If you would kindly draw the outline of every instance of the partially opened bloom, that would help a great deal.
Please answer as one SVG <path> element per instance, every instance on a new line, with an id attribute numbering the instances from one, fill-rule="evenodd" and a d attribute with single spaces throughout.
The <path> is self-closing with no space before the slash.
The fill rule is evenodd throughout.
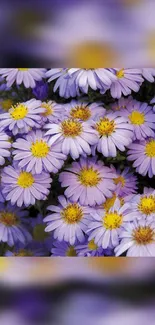
<path id="1" fill-rule="evenodd" d="M 131 170 L 127 167 L 122 171 L 118 169 L 116 170 L 114 166 L 112 166 L 110 167 L 114 170 L 113 171 L 117 176 L 114 180 L 115 185 L 116 183 L 116 187 L 115 191 L 116 193 L 119 197 L 123 197 L 132 194 L 136 193 L 136 191 L 138 188 L 137 186 L 138 182 L 137 178 Z"/>
<path id="2" fill-rule="evenodd" d="M 42 119 L 43 123 L 53 122 L 57 122 L 56 121 L 61 119 L 62 117 L 62 112 L 64 117 L 64 112 L 62 110 L 62 105 L 56 103 L 55 101 L 49 100 L 50 101 L 42 102 L 41 107 L 43 107 L 45 111 L 40 115 L 42 115 Z"/>
<path id="3" fill-rule="evenodd" d="M 138 92 L 141 84 L 144 80 L 141 75 L 141 69 L 135 69 L 129 68 L 123 69 L 125 68 L 120 69 L 116 68 L 115 69 L 111 69 L 115 74 L 117 78 L 117 80 L 113 82 L 110 88 L 111 96 L 118 99 L 122 96 L 122 94 L 126 96 L 131 94 L 132 90 L 136 92 Z"/>
<path id="4" fill-rule="evenodd" d="M 5 204 L 0 204 L 0 242 L 5 242 L 10 246 L 12 246 L 19 242 L 25 244 L 29 241 L 31 240 L 31 236 L 26 227 L 22 222 L 24 218 L 28 216 L 28 211 L 22 209 L 22 210 L 18 208 L 15 206 L 11 206 L 10 204 L 4 205 Z"/>
<path id="5" fill-rule="evenodd" d="M 62 166 L 67 156 L 61 153 L 61 147 L 58 142 L 58 144 L 54 144 L 50 146 L 49 142 L 50 138 L 49 136 L 45 136 L 44 132 L 40 130 L 35 130 L 37 131 L 32 131 L 25 136 L 25 139 L 19 137 L 13 144 L 13 148 L 16 148 L 13 152 L 14 160 L 18 162 L 19 167 L 23 168 L 24 167 L 27 172 L 31 172 L 35 174 L 39 174 L 43 171 L 57 173 Z"/>
<path id="6" fill-rule="evenodd" d="M 97 161 L 97 158 L 82 158 L 77 162 L 73 162 L 70 167 L 66 168 L 66 171 L 62 172 L 59 177 L 60 182 L 62 187 L 67 187 L 64 194 L 74 202 L 79 201 L 81 205 L 88 205 L 93 206 L 97 204 L 99 205 L 106 201 L 106 197 L 112 197 L 114 191 L 116 187 L 113 180 L 115 176 L 111 169 L 105 166 L 102 161 Z"/>
<path id="7" fill-rule="evenodd" d="M 3 165 L 5 162 L 5 158 L 10 157 L 10 153 L 11 154 L 9 149 L 11 148 L 11 142 L 8 140 L 10 139 L 8 135 L 5 133 L 1 131 L 0 134 L 0 165 Z"/>
<path id="8" fill-rule="evenodd" d="M 144 257 L 155 256 L 155 223 L 151 221 L 149 221 L 142 219 L 144 220 L 136 220 L 133 222 L 131 222 L 124 224 L 123 229 L 120 235 L 121 243 L 115 248 L 115 252 L 116 256 L 119 256 L 126 252 L 126 256 L 133 257 Z"/>
<path id="9" fill-rule="evenodd" d="M 41 107 L 41 101 L 33 99 L 29 100 L 29 101 L 17 104 L 17 105 L 11 107 L 7 113 L 0 114 L 0 129 L 3 130 L 7 128 L 14 134 L 12 135 L 16 135 L 19 133 L 27 133 L 29 132 L 31 128 L 39 128 L 41 127 L 40 122 L 41 124 L 41 114 L 45 112 L 45 109 Z"/>
<path id="10" fill-rule="evenodd" d="M 121 117 L 116 113 L 112 113 L 105 114 L 105 116 L 94 122 L 94 129 L 97 131 L 99 138 L 98 144 L 96 146 L 97 150 L 102 153 L 105 157 L 116 157 L 118 148 L 121 151 L 125 151 L 126 147 L 132 142 L 133 134 L 133 129 L 131 125 L 130 125 L 125 117 Z"/>
<path id="11" fill-rule="evenodd" d="M 117 80 L 117 79 L 114 73 L 108 69 L 104 68 L 90 69 L 70 68 L 72 69 L 68 69 L 68 74 L 73 77 L 76 83 L 76 84 L 81 91 L 85 93 L 89 93 L 88 92 L 89 87 L 93 89 L 93 90 L 102 89 L 103 91 L 108 88 L 110 88 L 111 85 L 113 81 Z"/>
<path id="12" fill-rule="evenodd" d="M 2 192 L 8 202 L 9 200 L 13 206 L 15 204 L 20 207 L 24 204 L 25 206 L 34 205 L 36 200 L 45 200 L 47 197 L 49 193 L 50 184 L 52 180 L 51 179 L 49 174 L 44 172 L 38 175 L 27 172 L 24 170 L 16 167 L 10 166 L 8 166 L 3 169 L 2 176 L 2 184 L 3 188 Z"/>
<path id="13" fill-rule="evenodd" d="M 130 161 L 134 161 L 133 166 L 140 175 L 146 176 L 147 172 L 148 174 L 148 175 L 151 179 L 155 173 L 155 139 L 153 138 L 149 138 L 146 140 L 142 141 L 133 143 L 129 146 L 128 155 L 127 159 Z"/>
<path id="14" fill-rule="evenodd" d="M 155 125 L 155 114 L 153 111 L 151 106 L 150 105 L 149 107 L 147 103 L 142 103 L 135 100 L 134 101 L 130 101 L 125 110 L 121 110 L 120 114 L 125 117 L 128 118 L 128 122 L 133 126 L 134 136 L 134 140 L 142 140 L 148 137 L 154 137 Z"/>
<path id="15" fill-rule="evenodd" d="M 94 119 L 96 118 L 104 115 L 105 111 L 104 107 L 102 106 L 103 104 L 95 102 L 90 104 L 87 102 L 77 101 L 73 100 L 68 104 L 64 105 L 65 107 L 65 109 L 71 119 L 72 118 L 78 119 L 85 122 L 89 120 Z"/>
<path id="16" fill-rule="evenodd" d="M 73 257 L 77 256 L 77 251 L 75 243 L 74 245 L 70 245 L 68 242 L 56 240 L 56 241 L 53 242 L 53 248 L 51 250 L 52 256 L 57 256 L 61 257 L 59 256 Z"/>
<path id="17" fill-rule="evenodd" d="M 46 69 L 26 68 L 13 68 L 9 69 L 4 68 L 0 69 L 0 75 L 2 75 L 2 77 L 5 77 L 7 82 L 7 86 L 10 87 L 12 86 L 15 81 L 17 85 L 20 85 L 22 82 L 26 88 L 30 88 L 28 87 L 34 88 L 36 84 L 36 81 L 40 81 L 41 79 L 45 77 L 45 75 Z"/>
<path id="18" fill-rule="evenodd" d="M 89 241 L 87 237 L 84 244 L 77 245 L 77 250 L 79 258 L 80 257 L 85 256 L 89 257 L 93 256 L 91 257 L 98 256 L 104 256 L 104 251 L 102 247 L 98 247 L 98 246 L 94 241 L 94 239 L 90 240 Z"/>
<path id="19" fill-rule="evenodd" d="M 125 98 L 123 97 L 119 98 L 115 103 L 109 105 L 109 106 L 111 109 L 111 110 L 115 112 L 115 111 L 119 112 L 123 110 L 121 109 L 126 109 L 127 105 L 132 101 L 133 103 L 133 98 L 134 97 L 130 96 Z M 121 117 L 121 114 L 120 115 Z"/>
<path id="20" fill-rule="evenodd" d="M 48 124 L 44 127 L 48 129 L 49 129 L 46 133 L 47 136 L 50 136 L 49 144 L 51 145 L 55 143 L 56 141 L 60 141 L 61 143 L 61 152 L 66 155 L 70 154 L 73 159 L 77 159 L 80 155 L 90 155 L 91 153 L 91 149 L 90 145 L 95 145 L 98 141 L 98 136 L 96 131 L 92 127 L 92 123 L 88 121 L 86 122 L 82 122 L 76 119 L 66 118 L 65 118 L 60 122 L 58 123 Z"/>
<path id="21" fill-rule="evenodd" d="M 70 245 L 74 245 L 76 241 L 83 242 L 85 238 L 84 233 L 86 231 L 88 222 L 89 213 L 89 209 L 90 208 L 81 206 L 79 203 L 73 203 L 65 198 L 64 196 L 58 196 L 59 204 L 60 205 L 56 206 L 52 205 L 47 208 L 53 213 L 44 218 L 44 222 L 47 222 L 47 226 L 44 231 L 50 232 L 54 230 L 54 238 L 59 240 L 61 243 L 61 241 L 65 241 L 70 243 Z"/>
<path id="22" fill-rule="evenodd" d="M 116 199 L 116 200 L 113 207 L 108 211 L 107 211 L 103 209 L 97 209 L 93 211 L 92 212 L 90 221 L 88 225 L 88 229 L 87 233 L 89 234 L 89 240 L 95 239 L 94 240 L 95 244 L 96 244 L 104 249 L 109 248 L 116 247 L 119 243 L 119 236 L 122 230 L 122 227 L 124 223 L 125 222 L 133 220 L 133 218 L 131 218 L 129 214 L 130 210 L 130 205 L 126 203 L 122 207 L 120 201 Z"/>

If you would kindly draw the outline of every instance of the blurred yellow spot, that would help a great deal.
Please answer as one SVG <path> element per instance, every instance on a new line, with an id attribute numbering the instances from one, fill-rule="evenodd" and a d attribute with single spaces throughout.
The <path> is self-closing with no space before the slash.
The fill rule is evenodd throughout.
<path id="1" fill-rule="evenodd" d="M 0 260 L 0 273 L 2 273 L 6 271 L 9 265 L 8 261 L 6 257 L 1 257 Z"/>
<path id="2" fill-rule="evenodd" d="M 26 68 L 18 68 L 19 71 L 28 71 L 30 69 Z"/>
<path id="3" fill-rule="evenodd" d="M 68 58 L 68 62 L 70 66 L 74 66 L 82 68 L 82 67 L 87 69 L 94 68 L 108 67 L 113 66 L 114 62 L 116 62 L 116 53 L 115 53 L 113 48 L 108 44 L 100 43 L 102 42 L 88 41 L 90 42 L 85 42 L 77 44 L 72 48 L 69 51 Z"/>
<path id="4" fill-rule="evenodd" d="M 74 246 L 70 246 L 67 251 L 66 254 L 67 257 L 73 257 L 77 256 Z"/>
<path id="5" fill-rule="evenodd" d="M 146 39 L 146 48 L 148 51 L 148 52 L 150 59 L 152 59 L 154 63 L 155 55 L 155 30 L 152 30 L 149 34 Z"/>
<path id="6" fill-rule="evenodd" d="M 21 249 L 21 251 L 20 249 L 18 253 L 14 253 L 14 256 L 19 257 L 32 257 L 33 256 L 33 252 L 23 249 Z"/>
<path id="7" fill-rule="evenodd" d="M 89 241 L 88 246 L 89 249 L 93 251 L 93 250 L 97 250 L 98 246 L 95 244 L 94 240 L 90 240 L 92 241 Z"/>
<path id="8" fill-rule="evenodd" d="M 1 103 L 0 103 L 2 107 L 2 110 L 3 108 L 6 112 L 7 111 L 11 108 L 12 104 L 12 100 L 8 99 L 3 100 Z"/>
<path id="9" fill-rule="evenodd" d="M 105 274 L 109 276 L 112 275 L 112 276 L 116 275 L 120 275 L 128 272 L 131 264 L 132 263 L 128 260 L 130 259 L 125 259 L 113 257 L 99 257 L 101 258 L 92 259 L 94 258 L 88 259 L 88 263 L 90 263 L 90 267 L 92 267 L 96 269 L 102 273 L 103 275 Z"/>
<path id="10" fill-rule="evenodd" d="M 120 176 L 114 179 L 114 182 L 116 185 L 121 184 L 122 187 L 126 186 L 125 185 L 125 178 L 124 177 L 120 175 Z"/>

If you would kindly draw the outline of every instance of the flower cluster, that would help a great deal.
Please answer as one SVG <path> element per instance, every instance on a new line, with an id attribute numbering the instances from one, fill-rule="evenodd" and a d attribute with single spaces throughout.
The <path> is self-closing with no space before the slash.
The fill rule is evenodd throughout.
<path id="1" fill-rule="evenodd" d="M 3 256 L 149 256 L 155 256 L 155 190 L 153 186 L 153 177 L 155 173 L 155 118 L 154 99 L 147 97 L 147 87 L 154 84 L 155 69 L 106 68 L 90 69 L 36 69 L 16 68 L 14 69 L 0 69 L 1 81 L 0 90 L 2 94 L 0 100 L 0 163 L 1 167 L 0 200 L 0 251 Z"/>

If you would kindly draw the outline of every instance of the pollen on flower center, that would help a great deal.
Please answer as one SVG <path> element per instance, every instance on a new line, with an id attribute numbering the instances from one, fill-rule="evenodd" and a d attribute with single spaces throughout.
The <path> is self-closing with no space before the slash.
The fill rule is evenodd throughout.
<path id="1" fill-rule="evenodd" d="M 103 219 L 103 224 L 105 228 L 110 230 L 118 228 L 122 225 L 122 216 L 118 214 L 115 212 L 113 213 L 106 213 L 106 214 Z"/>
<path id="2" fill-rule="evenodd" d="M 119 78 L 123 78 L 125 74 L 124 73 L 124 69 L 122 69 L 116 72 L 116 76 Z"/>
<path id="3" fill-rule="evenodd" d="M 111 121 L 107 118 L 101 118 L 99 122 L 96 123 L 96 130 L 99 132 L 100 136 L 107 136 L 111 135 L 114 131 L 115 129 L 115 125 L 114 121 Z"/>
<path id="4" fill-rule="evenodd" d="M 62 213 L 62 217 L 65 219 L 66 223 L 71 224 L 77 223 L 81 220 L 83 216 L 83 212 L 79 205 L 75 203 L 71 204 L 70 204 L 65 208 L 63 209 Z"/>
<path id="5" fill-rule="evenodd" d="M 143 213 L 148 215 L 152 213 L 155 213 L 155 196 L 150 195 L 149 197 L 146 196 L 141 198 L 140 202 L 138 206 L 139 210 Z"/>
<path id="6" fill-rule="evenodd" d="M 116 198 L 116 194 L 114 192 L 114 194 L 111 198 L 107 198 L 105 202 L 103 203 L 103 207 L 107 212 L 111 209 L 109 208 L 112 208 L 115 202 Z"/>
<path id="7" fill-rule="evenodd" d="M 53 112 L 52 105 L 44 102 L 44 104 L 43 102 L 41 106 L 44 108 L 45 108 L 45 112 L 42 113 L 42 116 L 46 116 L 44 117 L 51 115 L 52 115 Z"/>
<path id="8" fill-rule="evenodd" d="M 80 105 L 82 106 L 78 106 L 74 108 L 72 108 L 70 114 L 72 118 L 80 119 L 84 121 L 86 121 L 91 117 L 91 113 L 89 108 L 86 106 Z"/>
<path id="9" fill-rule="evenodd" d="M 46 157 L 49 152 L 50 149 L 46 142 L 45 142 L 42 140 L 38 141 L 38 139 L 34 144 L 33 142 L 30 149 L 31 151 L 33 156 L 37 158 L 42 158 Z"/>
<path id="10" fill-rule="evenodd" d="M 21 187 L 24 188 L 28 188 L 32 186 L 34 182 L 34 178 L 32 174 L 27 172 L 21 172 L 17 180 L 17 184 Z"/>
<path id="11" fill-rule="evenodd" d="M 126 186 L 125 185 L 125 178 L 124 177 L 120 175 L 120 176 L 114 179 L 114 182 L 116 185 L 121 184 L 122 187 Z"/>
<path id="12" fill-rule="evenodd" d="M 82 127 L 80 122 L 75 120 L 70 119 L 63 121 L 61 124 L 62 132 L 65 137 L 75 137 L 81 134 L 82 130 Z"/>
<path id="13" fill-rule="evenodd" d="M 148 157 L 153 158 L 155 157 L 155 140 L 151 139 L 153 140 L 151 140 L 146 144 L 145 148 L 145 152 Z"/>
<path id="14" fill-rule="evenodd" d="M 31 251 L 23 249 L 21 249 L 21 251 L 20 249 L 18 253 L 14 253 L 14 256 L 19 257 L 32 257 L 33 255 L 33 253 Z"/>
<path id="15" fill-rule="evenodd" d="M 95 186 L 99 183 L 101 179 L 99 175 L 99 173 L 96 169 L 95 171 L 92 167 L 88 168 L 85 168 L 81 169 L 79 176 L 78 175 L 79 180 L 82 184 L 82 185 L 91 187 Z"/>
<path id="16" fill-rule="evenodd" d="M 2 107 L 3 110 L 7 111 L 11 108 L 12 104 L 12 100 L 8 99 L 3 100 L 1 103 L 0 103 Z"/>
<path id="17" fill-rule="evenodd" d="M 93 250 L 97 250 L 98 246 L 95 244 L 94 240 L 90 240 L 92 241 L 89 241 L 88 246 L 89 249 L 93 251 Z"/>
<path id="18" fill-rule="evenodd" d="M 43 224 L 38 224 L 34 227 L 33 232 L 33 239 L 36 241 L 44 241 L 49 236 L 47 232 L 45 232 L 45 228 L 47 227 Z"/>
<path id="19" fill-rule="evenodd" d="M 2 223 L 6 226 L 13 226 L 18 224 L 19 222 L 18 218 L 17 217 L 14 213 L 3 211 L 4 212 L 0 212 L 0 219 L 1 223 Z"/>
<path id="20" fill-rule="evenodd" d="M 28 71 L 30 69 L 28 68 L 18 68 L 19 71 Z"/>
<path id="21" fill-rule="evenodd" d="M 66 254 L 66 256 L 71 257 L 76 257 L 77 255 L 76 251 L 74 247 L 75 246 L 71 246 L 67 249 Z"/>
<path id="22" fill-rule="evenodd" d="M 146 245 L 153 242 L 154 240 L 154 233 L 153 228 L 152 230 L 149 226 L 141 227 L 140 225 L 140 227 L 135 230 L 134 229 L 133 236 L 134 240 L 140 245 Z"/>
<path id="23" fill-rule="evenodd" d="M 23 104 L 19 104 L 15 106 L 13 106 L 11 107 L 10 112 L 11 117 L 15 120 L 17 120 L 24 119 L 27 115 L 28 111 L 27 107 Z"/>
<path id="24" fill-rule="evenodd" d="M 144 124 L 145 120 L 145 116 L 144 114 L 137 111 L 133 111 L 128 117 L 132 124 L 136 125 L 140 125 Z"/>

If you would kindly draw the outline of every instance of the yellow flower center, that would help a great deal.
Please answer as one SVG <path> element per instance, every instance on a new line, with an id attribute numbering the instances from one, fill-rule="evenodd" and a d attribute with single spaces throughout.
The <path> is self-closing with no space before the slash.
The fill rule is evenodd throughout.
<path id="1" fill-rule="evenodd" d="M 42 224 L 38 224 L 34 227 L 33 232 L 33 239 L 36 241 L 44 241 L 49 236 L 47 232 L 45 232 L 45 228 L 46 226 Z"/>
<path id="2" fill-rule="evenodd" d="M 140 245 L 146 245 L 152 243 L 154 240 L 154 233 L 153 228 L 152 230 L 149 226 L 141 227 L 140 225 L 140 227 L 135 230 L 134 229 L 133 236 L 134 240 Z"/>
<path id="3" fill-rule="evenodd" d="M 106 213 L 103 219 L 103 225 L 105 228 L 110 230 L 119 228 L 122 224 L 122 215 L 120 215 L 115 212 L 113 213 Z"/>
<path id="4" fill-rule="evenodd" d="M 11 108 L 12 104 L 12 100 L 8 99 L 6 99 L 2 101 L 1 104 L 3 110 L 7 111 Z"/>
<path id="5" fill-rule="evenodd" d="M 95 244 L 94 240 L 91 240 L 90 242 L 89 240 L 88 247 L 91 251 L 99 249 L 97 248 L 99 247 Z"/>
<path id="6" fill-rule="evenodd" d="M 111 135 L 114 131 L 115 129 L 115 125 L 114 121 L 111 121 L 107 118 L 101 118 L 99 122 L 96 123 L 96 130 L 99 132 L 100 136 L 107 136 Z"/>
<path id="7" fill-rule="evenodd" d="M 81 123 L 75 120 L 69 119 L 64 121 L 61 124 L 62 134 L 63 132 L 64 137 L 75 137 L 81 134 L 82 130 L 82 128 Z"/>
<path id="8" fill-rule="evenodd" d="M 98 171 L 93 169 L 93 167 L 89 167 L 91 168 L 85 168 L 81 169 L 81 170 L 78 177 L 80 182 L 82 183 L 82 185 L 91 187 L 95 186 L 100 182 L 101 178 Z"/>
<path id="9" fill-rule="evenodd" d="M 45 108 L 45 112 L 41 114 L 43 115 L 42 116 L 46 117 L 47 116 L 52 115 L 53 111 L 52 105 L 45 102 L 44 103 L 43 102 L 41 106 L 44 108 Z"/>
<path id="10" fill-rule="evenodd" d="M 33 253 L 31 251 L 23 249 L 21 249 L 21 251 L 20 249 L 18 253 L 14 253 L 14 256 L 19 257 L 32 257 L 33 255 Z"/>
<path id="11" fill-rule="evenodd" d="M 50 149 L 46 142 L 45 142 L 42 140 L 38 141 L 38 139 L 34 144 L 33 142 L 30 149 L 31 151 L 33 156 L 37 158 L 43 158 L 47 156 L 49 152 Z"/>
<path id="12" fill-rule="evenodd" d="M 114 64 L 114 60 L 116 63 L 116 57 L 117 55 L 114 48 L 113 48 L 107 43 L 91 41 L 84 41 L 86 42 L 78 43 L 69 49 L 69 53 L 67 59 L 67 63 L 71 66 L 81 67 L 85 67 L 87 69 L 96 68 L 100 68 L 103 66 L 108 66 L 108 67 Z"/>
<path id="13" fill-rule="evenodd" d="M 27 116 L 28 112 L 28 111 L 27 107 L 23 104 L 19 104 L 15 106 L 12 106 L 10 110 L 10 115 L 14 120 L 18 120 L 23 119 Z"/>
<path id="14" fill-rule="evenodd" d="M 72 108 L 70 114 L 72 118 L 80 119 L 84 121 L 87 121 L 91 116 L 91 112 L 89 108 L 86 106 L 81 106 L 83 105 L 79 106 L 78 106 L 74 108 Z"/>
<path id="15" fill-rule="evenodd" d="M 64 217 L 65 222 L 69 224 L 73 224 L 77 223 L 81 220 L 83 216 L 83 212 L 81 208 L 78 204 L 74 203 L 73 204 L 69 204 L 66 208 L 63 209 L 62 214 L 61 212 L 63 219 Z"/>
<path id="16" fill-rule="evenodd" d="M 116 198 L 116 194 L 114 194 L 111 198 L 107 198 L 105 202 L 103 203 L 103 207 L 106 211 L 107 212 L 112 208 L 115 202 Z"/>
<path id="17" fill-rule="evenodd" d="M 66 252 L 66 256 L 71 257 L 76 257 L 77 255 L 76 251 L 74 247 L 75 246 L 70 246 Z"/>
<path id="18" fill-rule="evenodd" d="M 34 179 L 33 175 L 31 173 L 25 172 L 21 172 L 17 180 L 17 184 L 21 187 L 24 188 L 28 188 L 32 186 L 35 180 Z"/>
<path id="19" fill-rule="evenodd" d="M 122 187 L 126 186 L 125 185 L 125 178 L 124 177 L 120 175 L 120 176 L 114 179 L 113 179 L 115 184 L 117 184 L 115 185 L 121 184 Z"/>
<path id="20" fill-rule="evenodd" d="M 133 111 L 128 117 L 132 124 L 136 125 L 140 125 L 144 124 L 145 120 L 145 116 L 144 114 L 137 111 Z"/>
<path id="21" fill-rule="evenodd" d="M 119 78 L 123 78 L 125 74 L 124 73 L 124 69 L 120 69 L 122 70 L 119 70 L 116 72 L 116 76 Z"/>
<path id="22" fill-rule="evenodd" d="M 13 226 L 18 224 L 19 222 L 18 218 L 14 213 L 3 211 L 4 212 L 0 212 L 0 219 L 1 223 L 2 223 L 6 226 Z"/>
<path id="23" fill-rule="evenodd" d="M 154 213 L 155 213 L 155 196 L 150 195 L 149 197 L 146 196 L 141 198 L 140 202 L 138 206 L 138 209 L 143 213 L 147 215 Z"/>
<path id="24" fill-rule="evenodd" d="M 28 68 L 18 68 L 19 71 L 28 71 L 30 69 Z"/>
<path id="25" fill-rule="evenodd" d="M 155 157 L 155 140 L 151 139 L 153 140 L 151 140 L 146 144 L 145 149 L 145 153 L 148 157 L 153 158 Z"/>

